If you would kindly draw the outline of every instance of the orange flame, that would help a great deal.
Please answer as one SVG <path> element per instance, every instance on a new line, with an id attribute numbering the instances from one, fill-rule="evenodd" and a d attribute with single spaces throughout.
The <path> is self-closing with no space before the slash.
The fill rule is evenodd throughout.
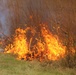
<path id="1" fill-rule="evenodd" d="M 26 59 L 26 55 L 28 52 L 28 45 L 26 39 L 27 41 L 26 34 L 25 36 L 26 31 L 22 29 L 18 28 L 17 30 L 16 28 L 16 36 L 15 34 L 13 44 L 9 44 L 9 46 L 7 46 L 5 50 L 8 52 L 6 53 L 10 53 L 17 54 L 19 59 L 23 58 Z"/>
<path id="2" fill-rule="evenodd" d="M 37 44 L 33 46 L 35 47 L 33 49 L 35 50 L 31 50 L 30 51 L 29 46 L 27 42 L 27 38 L 28 39 L 26 36 L 27 30 L 30 29 L 32 29 L 27 27 L 25 30 L 19 28 L 15 30 L 17 31 L 15 33 L 17 34 L 14 36 L 14 40 L 13 43 L 8 45 L 7 47 L 6 45 L 5 52 L 8 53 L 12 53 L 18 55 L 18 59 L 22 59 L 22 58 L 26 60 L 26 59 L 30 57 L 32 59 L 39 57 L 40 59 L 41 60 L 47 58 L 50 60 L 57 60 L 62 57 L 64 56 L 65 52 L 65 47 L 64 47 L 60 44 L 59 43 L 59 42 L 52 34 L 46 26 L 44 23 L 43 26 L 39 26 L 41 27 L 41 34 L 44 40 L 44 42 L 41 41 L 41 39 L 37 39 Z M 28 56 L 29 53 L 31 56 Z M 35 52 L 36 50 L 37 52 L 38 53 Z M 32 30 L 31 31 L 32 33 Z"/>
<path id="3" fill-rule="evenodd" d="M 0 46 L 2 44 L 1 40 L 0 42 Z"/>
<path id="4" fill-rule="evenodd" d="M 59 42 L 52 34 L 45 26 L 46 25 L 44 25 L 41 30 L 42 30 L 42 34 L 44 38 L 47 48 L 47 55 L 48 59 L 52 60 L 56 60 L 62 56 L 63 57 L 65 53 L 65 47 L 62 47 L 61 43 L 60 45 Z"/>

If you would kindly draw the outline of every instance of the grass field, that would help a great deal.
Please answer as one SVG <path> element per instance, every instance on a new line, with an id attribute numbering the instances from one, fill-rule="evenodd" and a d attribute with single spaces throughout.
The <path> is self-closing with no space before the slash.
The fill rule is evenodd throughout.
<path id="1" fill-rule="evenodd" d="M 32 61 L 18 60 L 13 56 L 14 55 L 0 53 L 0 75 L 76 75 L 76 69 L 63 68 L 55 66 L 54 64 L 54 66 L 50 64 L 50 65 L 44 62 L 40 62 L 36 60 Z"/>

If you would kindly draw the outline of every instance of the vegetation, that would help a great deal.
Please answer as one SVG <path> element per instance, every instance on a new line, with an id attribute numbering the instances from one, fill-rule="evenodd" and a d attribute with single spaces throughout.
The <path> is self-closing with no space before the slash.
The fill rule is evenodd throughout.
<path id="1" fill-rule="evenodd" d="M 46 62 L 42 61 L 44 62 L 40 62 L 36 60 L 30 61 L 20 60 L 16 60 L 13 55 L 0 53 L 0 74 L 3 75 L 35 75 L 33 74 L 38 75 L 76 75 L 76 71 L 75 73 L 76 69 L 74 68 L 67 68 L 61 67 L 60 64 L 59 66 L 57 61 L 55 62 L 53 62 L 53 65 L 51 61 L 49 63 L 48 61 Z"/>
<path id="2" fill-rule="evenodd" d="M 20 60 L 16 60 L 13 55 L 0 53 L 0 74 L 3 75 L 35 75 L 33 74 L 38 75 L 76 75 L 75 71 L 76 65 L 76 20 L 76 8 L 75 10 L 76 5 L 76 1 L 74 0 L 56 0 L 23 0 L 6 0 L 5 2 L 2 0 L 0 2 L 0 7 L 3 7 L 1 8 L 0 9 L 0 14 L 1 18 L 0 19 L 0 32 L 3 31 L 4 34 L 9 31 L 12 37 L 12 34 L 14 34 L 15 29 L 19 27 L 23 28 L 27 26 L 28 25 L 34 29 L 38 33 L 40 29 L 40 27 L 38 26 L 41 22 L 48 23 L 49 30 L 55 35 L 57 35 L 59 37 L 59 41 L 65 46 L 66 46 L 66 54 L 65 58 L 59 61 L 56 61 L 52 63 L 50 61 L 46 62 L 39 62 L 35 60 L 36 61 L 30 61 Z M 72 49 L 74 50 L 74 54 L 72 54 Z M 7 43 L 11 41 L 9 41 L 7 40 L 8 38 L 6 39 L 7 41 Z M 0 33 L 0 35 L 1 37 L 2 33 Z M 3 46 L 1 45 L 0 45 L 1 48 Z M 40 35 L 37 36 L 41 37 Z M 7 37 L 6 36 L 4 36 L 5 38 Z M 33 35 L 29 36 L 30 37 Z M 7 34 L 9 34 L 8 32 Z"/>

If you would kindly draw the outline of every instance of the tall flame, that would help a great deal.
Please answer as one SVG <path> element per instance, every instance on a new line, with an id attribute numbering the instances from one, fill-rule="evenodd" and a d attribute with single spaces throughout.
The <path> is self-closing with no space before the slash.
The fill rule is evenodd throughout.
<path id="1" fill-rule="evenodd" d="M 13 43 L 8 45 L 7 47 L 6 45 L 5 52 L 8 53 L 12 53 L 18 55 L 18 59 L 22 59 L 22 58 L 26 60 L 26 59 L 30 57 L 31 59 L 34 58 L 32 59 L 36 58 L 40 58 L 40 60 L 47 58 L 50 60 L 55 60 L 59 59 L 59 58 L 64 56 L 65 52 L 65 47 L 62 46 L 59 42 L 52 34 L 48 28 L 48 26 L 47 28 L 45 24 L 44 23 L 41 27 L 40 25 L 41 29 L 40 32 L 41 30 L 41 34 L 42 36 L 44 41 L 40 40 L 42 39 L 37 39 L 37 41 L 36 45 L 33 46 L 33 50 L 30 50 L 29 46 L 30 47 L 29 45 L 31 45 L 30 43 L 28 46 L 27 39 L 28 39 L 26 35 L 26 34 L 28 30 L 28 29 L 32 29 L 27 27 L 25 30 L 19 28 L 15 30 L 17 31 L 15 32 L 16 34 L 14 37 Z M 30 54 L 31 56 L 31 57 L 27 55 Z M 31 31 L 32 33 L 32 30 Z"/>
<path id="2" fill-rule="evenodd" d="M 14 39 L 13 44 L 9 44 L 9 46 L 7 46 L 5 50 L 8 52 L 6 53 L 10 53 L 17 54 L 19 59 L 23 59 L 22 58 L 26 59 L 26 55 L 28 52 L 28 45 L 26 39 L 27 41 L 26 34 L 25 36 L 26 31 L 22 29 L 18 28 L 18 30 L 17 28 L 15 33 L 17 34 L 14 36 Z"/>
<path id="3" fill-rule="evenodd" d="M 44 38 L 47 48 L 47 55 L 48 59 L 52 60 L 56 60 L 65 54 L 65 47 L 64 47 L 60 44 L 59 43 L 59 42 L 52 34 L 47 28 L 46 26 L 45 28 L 45 24 L 41 29 L 42 34 Z"/>

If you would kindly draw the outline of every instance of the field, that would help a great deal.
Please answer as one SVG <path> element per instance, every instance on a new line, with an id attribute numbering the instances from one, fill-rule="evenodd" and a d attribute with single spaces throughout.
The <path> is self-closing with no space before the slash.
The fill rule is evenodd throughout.
<path id="1" fill-rule="evenodd" d="M 0 0 L 0 75 L 76 75 L 76 0 Z M 11 50 L 12 53 L 12 50 L 16 52 L 17 50 L 17 55 L 19 52 L 21 56 L 22 53 L 21 59 L 23 59 L 22 55 L 23 56 L 25 57 L 25 54 L 28 54 L 27 52 L 29 51 L 29 55 L 31 51 L 34 54 L 35 50 L 37 54 L 38 52 L 38 56 L 44 56 L 44 55 L 49 57 L 50 56 L 59 56 L 60 52 L 63 56 L 64 53 L 66 56 L 65 58 L 64 56 L 65 61 L 61 60 L 57 61 L 47 61 L 49 60 L 43 61 L 41 62 L 36 59 L 32 60 L 34 61 L 19 60 L 15 58 L 17 57 L 11 54 L 7 54 L 3 53 L 3 52 L 6 47 L 7 51 Z M 17 31 L 17 28 L 21 28 L 19 29 Z M 8 46 L 6 45 L 11 44 Z M 33 57 L 35 54 L 33 55 L 32 53 Z M 29 50 L 27 51 L 24 50 Z M 16 47 L 17 45 L 17 49 Z M 17 39 L 19 40 L 16 40 Z M 61 55 L 60 56 L 61 58 Z"/>
<path id="2" fill-rule="evenodd" d="M 76 71 L 75 73 L 76 69 L 72 68 L 71 69 L 69 68 L 63 68 L 57 65 L 54 65 L 53 63 L 53 65 L 49 63 L 45 62 L 40 62 L 36 60 L 31 61 L 19 60 L 16 59 L 15 56 L 14 56 L 10 54 L 8 54 L 0 53 L 0 75 L 76 75 Z"/>

